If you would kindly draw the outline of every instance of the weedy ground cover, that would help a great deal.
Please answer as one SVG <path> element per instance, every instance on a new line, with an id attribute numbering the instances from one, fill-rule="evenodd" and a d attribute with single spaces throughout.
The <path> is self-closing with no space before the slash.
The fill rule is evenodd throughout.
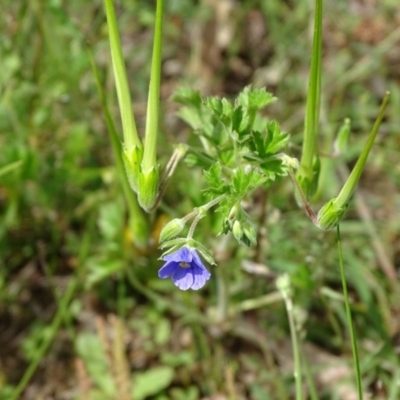
<path id="1" fill-rule="evenodd" d="M 315 2 L 264 1 L 164 2 L 161 42 L 152 49 L 157 2 L 116 2 L 114 28 L 118 31 L 125 65 L 118 63 L 118 54 L 110 55 L 110 10 L 100 1 L 5 1 L 1 3 L 0 58 L 0 365 L 0 392 L 3 399 L 298 399 L 398 399 L 400 395 L 399 324 L 400 211 L 400 52 L 400 10 L 395 0 L 325 2 L 319 39 L 315 40 Z M 353 197 L 345 200 L 346 213 L 340 224 L 344 274 L 359 360 L 354 360 L 335 231 L 323 231 L 310 221 L 293 182 L 298 182 L 314 211 L 338 196 L 365 145 L 378 114 L 383 118 Z M 378 110 L 387 90 L 392 95 L 383 114 Z M 304 130 L 315 140 L 305 156 Z M 126 67 L 127 82 L 119 81 Z M 361 377 L 357 389 L 356 369 Z"/>

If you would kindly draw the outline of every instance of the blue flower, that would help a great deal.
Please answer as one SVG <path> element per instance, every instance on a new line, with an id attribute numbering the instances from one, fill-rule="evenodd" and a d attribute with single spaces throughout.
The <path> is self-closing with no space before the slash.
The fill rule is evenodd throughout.
<path id="1" fill-rule="evenodd" d="M 171 278 L 174 284 L 181 290 L 186 290 L 190 288 L 194 290 L 197 290 L 203 287 L 211 275 L 205 267 L 196 250 L 189 247 L 183 247 L 171 254 L 164 256 L 162 260 L 167 261 L 162 268 L 158 271 L 158 276 L 163 279 Z"/>

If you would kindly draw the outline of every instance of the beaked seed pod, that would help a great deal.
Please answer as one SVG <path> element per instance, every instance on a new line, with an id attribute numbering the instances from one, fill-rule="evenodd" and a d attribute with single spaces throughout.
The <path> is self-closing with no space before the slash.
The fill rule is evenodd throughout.
<path id="1" fill-rule="evenodd" d="M 341 207 L 337 205 L 336 198 L 334 198 L 327 203 L 322 207 L 318 213 L 317 217 L 317 221 L 318 227 L 324 230 L 329 230 L 335 228 L 342 219 L 347 208 L 347 204 Z"/>
<path id="2" fill-rule="evenodd" d="M 159 185 L 159 179 L 158 168 L 152 167 L 149 171 L 143 172 L 143 170 L 140 174 L 139 182 L 138 201 L 140 205 L 145 211 L 150 212 L 156 203 L 158 193 Z"/>

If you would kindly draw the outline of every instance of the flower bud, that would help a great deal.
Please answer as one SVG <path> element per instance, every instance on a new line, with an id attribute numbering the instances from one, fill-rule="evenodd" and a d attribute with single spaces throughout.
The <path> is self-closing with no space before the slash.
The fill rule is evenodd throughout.
<path id="1" fill-rule="evenodd" d="M 177 218 L 172 220 L 165 225 L 161 231 L 159 241 L 161 243 L 166 241 L 172 239 L 177 236 L 181 233 L 185 226 L 186 221 Z"/>
<path id="2" fill-rule="evenodd" d="M 284 298 L 286 298 L 291 297 L 292 293 L 291 283 L 289 275 L 286 273 L 284 274 L 279 276 L 276 281 L 276 285 L 278 289 L 282 294 Z"/>
<path id="3" fill-rule="evenodd" d="M 253 225 L 248 221 L 246 221 L 243 225 L 243 235 L 242 242 L 246 245 L 250 247 L 250 246 L 254 246 L 257 242 L 257 234 L 256 230 Z"/>
<path id="4" fill-rule="evenodd" d="M 151 169 L 145 172 L 140 172 L 139 182 L 138 201 L 140 205 L 145 211 L 150 212 L 153 207 L 156 203 L 158 192 L 158 185 L 159 179 L 158 168 L 152 167 Z"/>
<path id="5" fill-rule="evenodd" d="M 138 192 L 139 188 L 140 165 L 142 158 L 143 154 L 143 150 L 137 146 L 134 146 L 130 149 L 124 148 L 122 155 L 125 167 L 126 174 L 130 185 L 133 191 Z"/>
<path id="6" fill-rule="evenodd" d="M 240 242 L 242 241 L 243 233 L 243 229 L 241 224 L 240 221 L 237 220 L 233 223 L 232 232 L 237 241 Z"/>
<path id="7" fill-rule="evenodd" d="M 299 163 L 298 159 L 289 156 L 285 154 L 279 154 L 280 158 L 284 166 L 288 167 L 292 169 L 297 170 L 299 167 Z"/>
<path id="8" fill-rule="evenodd" d="M 231 209 L 228 216 L 228 218 L 230 221 L 235 220 L 241 210 L 239 203 L 236 203 Z"/>
<path id="9" fill-rule="evenodd" d="M 222 232 L 225 234 L 229 233 L 228 232 L 233 230 L 233 226 L 236 221 L 236 219 L 241 211 L 241 207 L 240 207 L 239 203 L 236 203 L 231 209 L 227 217 L 224 218 L 223 223 L 223 227 Z"/>

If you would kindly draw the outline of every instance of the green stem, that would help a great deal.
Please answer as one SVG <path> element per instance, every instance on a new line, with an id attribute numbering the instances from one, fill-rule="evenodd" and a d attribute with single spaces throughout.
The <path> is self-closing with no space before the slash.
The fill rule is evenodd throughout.
<path id="1" fill-rule="evenodd" d="M 299 348 L 295 323 L 293 313 L 293 306 L 292 299 L 288 295 L 284 294 L 284 298 L 287 311 L 290 329 L 292 345 L 294 358 L 294 375 L 296 387 L 296 400 L 302 400 L 303 396 L 302 387 L 302 370 L 300 356 Z"/>
<path id="2" fill-rule="evenodd" d="M 234 307 L 234 312 L 236 313 L 243 312 L 256 309 L 263 307 L 268 306 L 277 302 L 281 302 L 283 297 L 281 292 L 277 291 L 260 297 L 248 299 L 241 302 Z"/>
<path id="3" fill-rule="evenodd" d="M 226 267 L 221 264 L 217 270 L 217 321 L 221 323 L 225 321 L 227 317 L 228 313 L 229 296 L 226 275 Z"/>
<path id="4" fill-rule="evenodd" d="M 0 177 L 22 166 L 22 160 L 17 160 L 19 161 L 13 162 L 2 167 L 0 167 Z"/>
<path id="5" fill-rule="evenodd" d="M 200 220 L 201 219 L 205 217 L 205 212 L 199 212 L 196 216 L 191 225 L 187 236 L 187 240 L 192 239 L 194 232 L 195 229 L 197 225 Z"/>
<path id="6" fill-rule="evenodd" d="M 301 354 L 303 360 L 306 361 L 303 363 L 304 369 L 304 373 L 306 380 L 309 392 L 309 396 L 311 400 L 317 400 L 319 399 L 312 374 L 312 372 L 310 368 L 309 362 L 303 350 Z"/>
<path id="7" fill-rule="evenodd" d="M 145 144 L 142 165 L 142 170 L 146 173 L 156 166 L 156 150 L 160 109 L 159 105 L 160 91 L 161 62 L 162 34 L 162 24 L 163 0 L 157 0 L 156 18 L 155 25 L 154 39 L 152 60 L 150 81 L 149 88 L 148 102 L 146 120 Z"/>
<path id="8" fill-rule="evenodd" d="M 346 315 L 351 339 L 353 358 L 355 364 L 357 387 L 359 400 L 363 400 L 363 395 L 361 375 L 357 344 L 356 336 L 354 330 L 352 316 L 348 294 L 346 279 L 344 269 L 342 249 L 340 232 L 339 223 L 337 226 L 337 239 L 339 259 L 340 269 L 343 291 L 345 302 Z"/>
<path id="9" fill-rule="evenodd" d="M 138 136 L 136 126 L 132 109 L 132 105 L 127 76 L 117 25 L 114 7 L 112 0 L 104 0 L 105 7 L 109 32 L 109 36 L 112 62 L 121 117 L 124 139 L 125 149 L 130 150 L 136 146 L 141 149 L 142 145 L 141 141 Z"/>
<path id="10" fill-rule="evenodd" d="M 188 233 L 187 238 L 190 239 L 193 237 L 194 231 L 199 221 L 204 217 L 205 217 L 207 211 L 212 207 L 220 202 L 225 198 L 226 198 L 226 195 L 221 195 L 214 199 L 208 203 L 198 208 L 196 217 L 192 223 Z"/>

